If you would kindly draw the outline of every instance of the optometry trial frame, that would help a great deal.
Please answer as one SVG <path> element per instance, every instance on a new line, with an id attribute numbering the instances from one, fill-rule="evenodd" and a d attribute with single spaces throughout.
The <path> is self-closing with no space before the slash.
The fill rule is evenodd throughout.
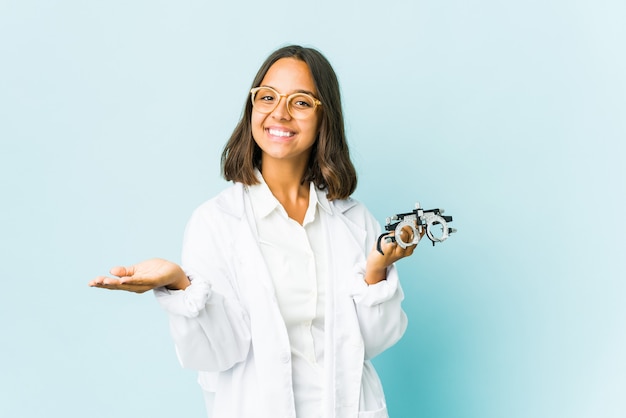
<path id="1" fill-rule="evenodd" d="M 421 208 L 419 202 L 417 202 L 414 210 L 410 212 L 397 214 L 387 218 L 385 228 L 386 232 L 380 235 L 377 241 L 377 250 L 384 255 L 381 246 L 381 242 L 384 238 L 386 242 L 396 242 L 403 249 L 418 243 L 424 234 L 430 239 L 434 246 L 438 242 L 444 242 L 449 236 L 449 235 L 456 232 L 456 228 L 450 228 L 447 224 L 453 220 L 452 216 L 443 216 L 444 209 L 435 209 L 425 210 Z M 411 232 L 408 242 L 403 240 L 401 234 L 404 228 L 408 228 Z M 436 225 L 440 226 L 440 231 L 436 231 Z M 393 235 L 390 234 L 393 230 Z"/>

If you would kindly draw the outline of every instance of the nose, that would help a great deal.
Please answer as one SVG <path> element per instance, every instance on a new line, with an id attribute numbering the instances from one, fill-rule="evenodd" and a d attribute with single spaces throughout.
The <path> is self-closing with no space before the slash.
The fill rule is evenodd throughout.
<path id="1" fill-rule="evenodd" d="M 277 103 L 275 108 L 272 112 L 272 116 L 277 119 L 282 120 L 290 120 L 291 116 L 288 109 L 288 102 L 286 94 L 281 94 L 278 99 L 278 103 Z"/>

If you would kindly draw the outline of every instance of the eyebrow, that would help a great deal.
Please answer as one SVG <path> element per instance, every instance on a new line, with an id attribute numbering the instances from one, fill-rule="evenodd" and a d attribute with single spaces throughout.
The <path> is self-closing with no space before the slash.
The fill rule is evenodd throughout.
<path id="1" fill-rule="evenodd" d="M 300 90 L 296 90 L 291 93 L 287 94 L 288 95 L 294 94 L 297 93 L 303 93 L 308 94 L 314 97 L 317 97 L 316 94 L 310 91 L 302 89 L 298 89 Z M 269 85 L 262 85 L 259 87 L 268 87 L 273 89 L 280 93 L 278 90 L 277 88 Z M 281 93 L 281 94 L 285 94 L 283 93 Z"/>

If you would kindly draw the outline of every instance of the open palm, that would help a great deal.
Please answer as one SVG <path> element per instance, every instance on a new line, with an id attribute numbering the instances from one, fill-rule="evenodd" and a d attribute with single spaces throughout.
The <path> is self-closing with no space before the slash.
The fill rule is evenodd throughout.
<path id="1" fill-rule="evenodd" d="M 117 277 L 99 276 L 89 282 L 89 286 L 109 289 L 112 290 L 121 290 L 139 293 L 143 293 L 149 290 L 160 287 L 167 287 L 173 289 L 183 289 L 188 286 L 189 281 L 181 267 L 174 263 L 160 258 L 154 258 L 133 265 L 128 267 L 118 266 L 114 267 L 110 270 L 110 274 Z"/>

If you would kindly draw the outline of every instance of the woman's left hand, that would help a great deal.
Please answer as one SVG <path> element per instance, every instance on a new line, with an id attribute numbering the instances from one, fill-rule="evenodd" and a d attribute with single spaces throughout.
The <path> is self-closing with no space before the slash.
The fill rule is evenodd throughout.
<path id="1" fill-rule="evenodd" d="M 381 245 L 382 255 L 375 246 L 371 251 L 367 259 L 365 281 L 371 285 L 379 282 L 385 279 L 387 267 L 399 260 L 405 257 L 412 255 L 417 245 L 417 244 L 407 246 L 406 248 L 402 248 L 396 241 L 388 242 L 383 238 L 380 244 Z M 401 238 L 403 242 L 411 242 L 413 239 L 413 231 L 408 227 L 401 230 Z M 394 232 L 392 232 L 387 236 L 394 236 Z"/>

